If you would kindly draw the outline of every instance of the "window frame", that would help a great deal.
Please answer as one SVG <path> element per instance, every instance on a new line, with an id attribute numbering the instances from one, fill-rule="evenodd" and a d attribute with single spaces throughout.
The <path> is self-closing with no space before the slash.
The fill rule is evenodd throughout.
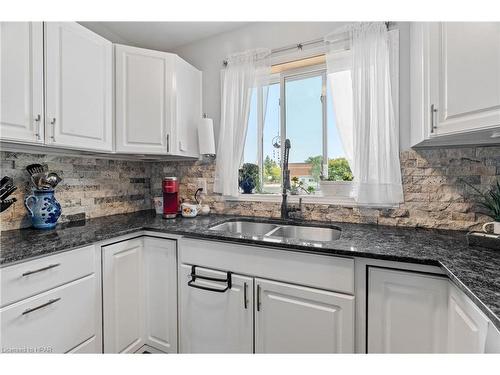
<path id="1" fill-rule="evenodd" d="M 280 115 L 280 143 L 284 144 L 286 137 L 286 83 L 292 81 L 314 77 L 321 77 L 322 83 L 320 96 L 322 116 L 322 156 L 323 160 L 322 167 L 322 176 L 328 178 L 328 129 L 327 106 L 326 98 L 328 81 L 326 63 L 291 69 L 272 74 L 269 81 L 268 86 L 279 84 L 280 95 L 279 99 Z M 259 178 L 262 189 L 264 180 L 263 178 L 264 168 L 263 142 L 265 119 L 263 100 L 264 92 L 264 88 L 260 87 L 257 90 L 257 151 L 257 164 L 259 168 Z M 283 154 L 284 150 L 280 147 L 280 168 L 282 168 Z M 298 194 L 301 196 L 311 196 L 306 194 Z M 264 195 L 276 195 L 274 194 L 261 194 Z"/>

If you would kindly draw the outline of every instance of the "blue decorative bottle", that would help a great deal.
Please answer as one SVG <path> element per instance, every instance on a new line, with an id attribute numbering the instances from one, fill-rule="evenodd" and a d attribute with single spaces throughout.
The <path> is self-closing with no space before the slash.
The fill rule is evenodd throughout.
<path id="1" fill-rule="evenodd" d="M 33 195 L 26 196 L 24 203 L 31 217 L 33 227 L 39 229 L 51 229 L 55 227 L 61 214 L 61 207 L 59 203 L 55 198 L 53 190 L 33 190 Z"/>

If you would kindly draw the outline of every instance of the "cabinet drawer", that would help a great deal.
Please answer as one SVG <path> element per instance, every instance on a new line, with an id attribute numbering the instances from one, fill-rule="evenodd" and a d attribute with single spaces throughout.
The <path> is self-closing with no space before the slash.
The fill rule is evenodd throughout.
<path id="1" fill-rule="evenodd" d="M 86 277 L 20 302 L 11 305 L 0 310 L 2 339 L 2 352 L 14 352 L 18 351 L 64 353 L 74 348 L 95 335 L 96 319 L 96 276 L 93 274 Z"/>
<path id="2" fill-rule="evenodd" d="M 8 305 L 12 303 L 40 293 L 90 274 L 94 273 L 95 267 L 95 248 L 93 244 L 79 249 L 70 251 L 7 267 L 0 270 L 1 280 L 0 307 Z"/>

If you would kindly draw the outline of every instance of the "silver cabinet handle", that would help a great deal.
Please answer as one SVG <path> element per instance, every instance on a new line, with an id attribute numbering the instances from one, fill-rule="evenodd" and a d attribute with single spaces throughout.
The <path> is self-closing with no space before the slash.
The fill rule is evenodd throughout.
<path id="1" fill-rule="evenodd" d="M 35 126 L 37 126 L 36 130 L 35 135 L 37 138 L 37 140 L 40 140 L 41 138 L 40 132 L 41 120 L 41 115 L 39 114 L 35 117 L 34 121 L 38 124 Z"/>
<path id="2" fill-rule="evenodd" d="M 261 305 L 261 300 L 260 296 L 261 292 L 261 288 L 260 285 L 257 285 L 257 311 L 260 311 Z"/>
<path id="3" fill-rule="evenodd" d="M 52 131 L 52 135 L 51 137 L 54 142 L 55 140 L 55 127 L 56 119 L 55 117 L 50 121 L 50 125 L 51 124 L 53 128 Z"/>
<path id="4" fill-rule="evenodd" d="M 28 271 L 22 274 L 23 277 L 26 276 L 40 272 L 54 268 L 60 266 L 60 263 L 56 263 L 58 264 L 52 264 L 42 268 L 36 270 L 30 271 Z"/>
<path id="5" fill-rule="evenodd" d="M 246 309 L 248 308 L 248 304 L 247 293 L 248 285 L 245 281 L 244 286 L 244 308 Z"/>
<path id="6" fill-rule="evenodd" d="M 433 133 L 434 133 L 434 130 L 438 127 L 435 124 L 435 112 L 436 114 L 438 110 L 436 109 L 434 104 L 432 104 L 431 107 L 431 123 L 430 132 Z"/>
<path id="7" fill-rule="evenodd" d="M 52 299 L 45 303 L 40 305 L 33 308 L 30 308 L 26 310 L 21 314 L 24 315 L 25 315 L 42 308 L 50 305 L 60 300 L 61 300 L 60 296 L 59 298 Z"/>
<path id="8" fill-rule="evenodd" d="M 167 153 L 170 152 L 170 138 L 168 133 L 166 136 L 167 149 Z"/>

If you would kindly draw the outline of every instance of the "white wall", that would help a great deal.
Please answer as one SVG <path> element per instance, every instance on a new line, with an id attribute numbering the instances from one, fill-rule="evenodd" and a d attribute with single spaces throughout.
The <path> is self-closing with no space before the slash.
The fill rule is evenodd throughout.
<path id="1" fill-rule="evenodd" d="M 252 24 L 233 31 L 221 34 L 180 47 L 173 52 L 178 53 L 183 58 L 198 68 L 203 71 L 203 111 L 214 120 L 215 134 L 217 142 L 220 117 L 220 72 L 223 60 L 232 53 L 260 47 L 277 48 L 323 37 L 330 32 L 347 24 L 340 22 L 262 22 Z M 409 148 L 409 123 L 410 119 L 409 104 L 409 23 L 398 23 L 397 26 L 400 30 L 400 97 L 401 149 Z"/>

